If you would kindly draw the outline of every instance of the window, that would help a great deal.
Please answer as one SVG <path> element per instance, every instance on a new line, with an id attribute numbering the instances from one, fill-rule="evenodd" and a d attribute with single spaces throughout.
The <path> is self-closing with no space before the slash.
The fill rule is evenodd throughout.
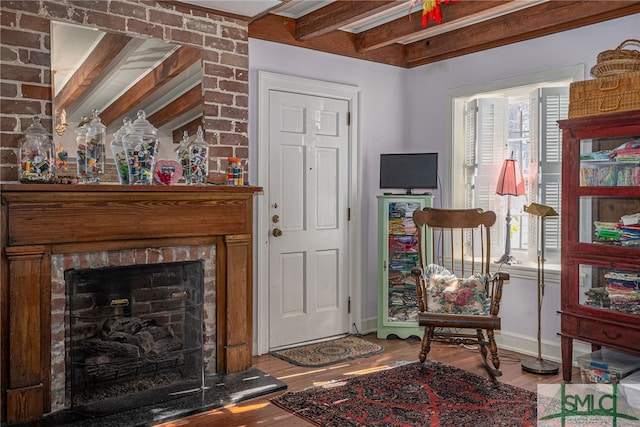
<path id="1" fill-rule="evenodd" d="M 538 251 L 538 222 L 530 219 L 530 215 L 523 211 L 524 205 L 534 202 L 551 206 L 560 214 L 561 202 L 561 133 L 556 121 L 567 117 L 569 96 L 568 81 L 552 84 L 520 86 L 455 98 L 454 134 L 462 135 L 463 142 L 458 138 L 453 148 L 455 161 L 459 143 L 464 145 L 464 168 L 451 168 L 461 175 L 452 182 L 464 182 L 464 197 L 452 195 L 455 207 L 476 207 L 495 211 L 498 217 L 492 236 L 491 254 L 498 258 L 505 251 L 507 203 L 511 204 L 511 253 L 521 262 L 536 262 Z M 526 196 L 500 196 L 495 193 L 499 172 L 505 158 L 517 158 L 523 172 L 527 191 Z M 545 258 L 551 262 L 558 262 L 560 254 L 560 221 L 548 219 L 545 223 Z M 458 185 L 453 191 L 459 194 L 460 190 Z"/>

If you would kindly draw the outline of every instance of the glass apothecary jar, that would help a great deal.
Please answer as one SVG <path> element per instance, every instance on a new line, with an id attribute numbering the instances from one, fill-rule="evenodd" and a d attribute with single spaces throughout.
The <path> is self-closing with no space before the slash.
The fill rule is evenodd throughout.
<path id="1" fill-rule="evenodd" d="M 110 143 L 110 147 L 116 167 L 120 184 L 125 185 L 129 184 L 129 170 L 123 143 L 123 139 L 127 132 L 131 124 L 131 119 L 126 116 L 123 120 L 123 124 L 121 128 L 115 132 L 114 132 L 112 141 Z"/>
<path id="2" fill-rule="evenodd" d="M 159 145 L 159 140 L 157 136 L 157 130 L 146 118 L 146 114 L 144 110 L 140 110 L 137 114 L 137 119 L 132 123 L 123 139 L 123 143 L 128 166 L 129 178 L 129 183 L 133 185 L 151 185 L 153 181 L 155 161 Z"/>
<path id="3" fill-rule="evenodd" d="M 175 150 L 178 162 L 182 168 L 183 172 L 183 176 L 186 184 L 191 184 L 190 161 L 189 142 L 189 138 L 188 131 L 184 131 L 182 140 L 179 145 Z"/>
<path id="4" fill-rule="evenodd" d="M 203 185 L 207 184 L 208 170 L 208 145 L 204 139 L 203 130 L 201 126 L 199 126 L 196 138 L 189 147 L 189 169 L 190 179 L 192 184 Z"/>
<path id="5" fill-rule="evenodd" d="M 84 125 L 84 138 L 78 132 L 77 145 L 77 169 L 78 177 L 86 184 L 98 184 L 105 171 L 106 141 L 107 137 L 106 130 L 106 126 L 102 123 L 97 110 L 93 110 L 91 119 L 88 123 Z"/>
<path id="6" fill-rule="evenodd" d="M 47 133 L 40 123 L 40 118 L 35 116 L 32 123 L 24 132 L 24 137 L 20 142 L 20 147 L 19 180 L 24 183 L 35 182 L 52 182 L 54 177 L 54 154 L 53 146 Z"/>

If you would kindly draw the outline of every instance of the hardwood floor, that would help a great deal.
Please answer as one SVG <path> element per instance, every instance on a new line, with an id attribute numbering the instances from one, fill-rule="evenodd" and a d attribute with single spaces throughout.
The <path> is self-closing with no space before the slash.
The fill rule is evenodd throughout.
<path id="1" fill-rule="evenodd" d="M 384 352 L 364 358 L 352 360 L 345 363 L 319 368 L 305 368 L 296 366 L 270 355 L 253 357 L 253 366 L 287 383 L 288 391 L 298 390 L 333 380 L 342 379 L 392 364 L 399 361 L 415 361 L 418 357 L 420 342 L 416 337 L 405 340 L 390 338 L 386 340 L 377 339 L 374 333 L 363 337 L 370 341 L 379 343 L 385 347 Z M 270 399 L 280 393 L 275 393 L 269 395 L 175 421 L 157 425 L 156 427 L 173 427 L 184 426 L 193 427 L 216 426 L 224 427 L 277 426 L 314 426 L 270 403 Z M 503 375 L 497 380 L 535 392 L 537 384 L 546 383 L 562 383 L 561 374 L 551 375 L 536 375 L 523 372 L 519 361 L 533 358 L 502 350 L 500 354 Z M 487 377 L 478 352 L 457 346 L 434 344 L 429 355 L 430 358 Z M 574 367 L 574 382 L 579 373 Z"/>

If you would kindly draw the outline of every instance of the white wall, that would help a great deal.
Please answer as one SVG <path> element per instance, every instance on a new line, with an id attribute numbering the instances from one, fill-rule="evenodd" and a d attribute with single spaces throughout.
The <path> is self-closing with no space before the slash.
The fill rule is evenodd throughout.
<path id="1" fill-rule="evenodd" d="M 362 169 L 361 173 L 363 210 L 362 227 L 364 240 L 361 244 L 363 264 L 362 304 L 363 318 L 375 318 L 377 299 L 377 214 L 376 195 L 381 194 L 379 187 L 379 153 L 398 151 L 406 139 L 406 108 L 405 100 L 398 96 L 404 86 L 405 69 L 396 67 L 253 39 L 249 39 L 249 103 L 249 136 L 251 156 L 249 170 L 250 180 L 253 184 L 262 185 L 257 180 L 257 147 L 258 71 L 266 71 L 336 83 L 352 85 L 360 88 L 359 140 Z"/>
<path id="2" fill-rule="evenodd" d="M 302 77 L 360 86 L 360 139 L 362 170 L 363 254 L 363 318 L 376 318 L 378 266 L 377 261 L 377 224 L 376 195 L 381 193 L 378 187 L 379 154 L 383 152 L 423 151 L 436 151 L 440 153 L 440 177 L 449 166 L 446 147 L 450 142 L 449 120 L 451 107 L 448 91 L 453 88 L 504 79 L 520 75 L 584 63 L 587 78 L 599 52 L 614 48 L 626 38 L 640 38 L 640 14 L 626 17 L 561 33 L 419 67 L 410 70 L 252 39 L 249 40 L 250 98 L 249 125 L 250 153 L 257 153 L 257 71 L 262 70 Z M 535 281 L 513 278 L 505 291 L 502 313 L 502 333 L 535 342 L 537 332 L 536 295 Z M 556 312 L 560 307 L 559 284 L 547 282 L 543 311 L 543 340 L 557 347 L 560 322 Z M 256 177 L 257 158 L 251 156 L 250 177 Z M 437 191 L 435 205 L 440 206 L 440 191 Z M 443 191 L 448 191 L 447 182 L 443 182 Z"/>

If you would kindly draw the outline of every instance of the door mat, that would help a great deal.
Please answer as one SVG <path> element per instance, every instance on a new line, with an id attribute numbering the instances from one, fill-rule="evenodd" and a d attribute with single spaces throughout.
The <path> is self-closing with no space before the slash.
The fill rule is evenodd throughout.
<path id="1" fill-rule="evenodd" d="M 317 367 L 326 366 L 357 358 L 364 357 L 379 353 L 384 350 L 384 346 L 355 337 L 346 337 L 338 339 L 271 352 L 272 355 L 295 365 L 305 367 Z"/>

